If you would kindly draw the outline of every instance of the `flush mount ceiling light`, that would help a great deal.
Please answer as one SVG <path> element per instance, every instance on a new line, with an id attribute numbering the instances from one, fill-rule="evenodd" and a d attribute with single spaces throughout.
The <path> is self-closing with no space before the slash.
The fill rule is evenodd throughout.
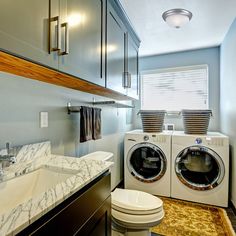
<path id="1" fill-rule="evenodd" d="M 192 13 L 190 11 L 183 9 L 173 9 L 166 11 L 162 14 L 162 18 L 166 21 L 168 25 L 175 28 L 179 28 L 181 27 L 190 21 L 192 17 Z"/>

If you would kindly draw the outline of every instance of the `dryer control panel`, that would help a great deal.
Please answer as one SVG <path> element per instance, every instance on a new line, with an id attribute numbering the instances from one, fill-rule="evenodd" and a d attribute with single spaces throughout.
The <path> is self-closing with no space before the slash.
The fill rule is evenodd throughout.
<path id="1" fill-rule="evenodd" d="M 202 139 L 200 138 L 196 138 L 195 141 L 196 144 L 201 144 L 202 143 Z"/>
<path id="2" fill-rule="evenodd" d="M 197 137 L 196 139 L 195 137 L 194 143 L 197 145 L 201 145 L 202 143 L 202 145 L 206 144 L 210 146 L 223 146 L 224 144 L 224 140 L 226 140 L 222 138 L 210 137 Z"/>
<path id="3" fill-rule="evenodd" d="M 216 138 L 206 137 L 206 141 L 208 145 L 217 146 L 223 146 L 224 144 L 224 139 L 220 138 Z"/>

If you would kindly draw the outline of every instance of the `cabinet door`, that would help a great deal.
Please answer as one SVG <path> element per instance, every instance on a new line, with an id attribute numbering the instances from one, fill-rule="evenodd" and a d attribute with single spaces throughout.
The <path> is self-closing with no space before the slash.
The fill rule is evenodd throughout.
<path id="1" fill-rule="evenodd" d="M 105 27 L 105 16 L 104 12 L 105 6 L 105 0 L 60 0 L 60 12 L 62 24 L 61 33 L 61 56 L 59 56 L 59 70 L 102 86 L 105 86 L 105 73 L 104 69 L 105 65 L 104 61 L 105 33 L 104 31 Z M 68 23 L 68 28 L 62 26 L 64 23 Z"/>
<path id="2" fill-rule="evenodd" d="M 81 228 L 75 235 L 78 236 L 83 236 L 87 235 L 92 236 L 111 236 L 111 199 L 110 197 L 106 199 L 102 205 L 90 218 Z"/>
<path id="3" fill-rule="evenodd" d="M 114 90 L 123 94 L 126 94 L 126 90 L 123 85 L 123 77 L 125 62 L 125 31 L 122 23 L 112 7 L 108 2 L 107 13 L 107 35 L 106 58 L 106 87 L 110 89 Z"/>
<path id="4" fill-rule="evenodd" d="M 0 2 L 0 49 L 26 58 L 31 60 L 51 67 L 58 68 L 58 60 L 56 52 L 49 54 L 48 46 L 49 36 L 49 8 L 50 0 L 2 0 Z M 59 12 L 59 5 L 58 0 L 51 0 L 51 16 L 58 16 Z"/>
<path id="5" fill-rule="evenodd" d="M 128 89 L 128 96 L 138 99 L 139 97 L 139 79 L 138 56 L 138 48 L 133 41 L 131 37 L 128 36 L 127 44 L 127 53 L 128 51 L 127 61 L 128 71 L 131 77 L 131 88 Z"/>

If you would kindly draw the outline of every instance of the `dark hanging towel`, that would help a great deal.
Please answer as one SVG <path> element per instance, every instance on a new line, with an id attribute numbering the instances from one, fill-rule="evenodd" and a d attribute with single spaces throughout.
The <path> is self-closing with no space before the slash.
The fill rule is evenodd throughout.
<path id="1" fill-rule="evenodd" d="M 99 108 L 92 108 L 93 118 L 92 127 L 93 133 L 92 131 L 92 136 L 93 140 L 100 139 L 101 139 L 101 109 Z"/>
<path id="2" fill-rule="evenodd" d="M 81 106 L 80 113 L 80 142 L 85 142 L 92 139 L 92 125 L 93 115 L 92 108 L 83 106 Z"/>

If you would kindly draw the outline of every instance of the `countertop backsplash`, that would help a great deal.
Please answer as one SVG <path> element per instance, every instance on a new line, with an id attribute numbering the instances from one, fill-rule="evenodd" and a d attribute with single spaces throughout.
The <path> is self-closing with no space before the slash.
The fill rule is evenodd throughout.
<path id="1" fill-rule="evenodd" d="M 43 156 L 47 156 L 51 155 L 51 146 L 50 141 L 46 141 L 46 142 L 37 143 L 33 144 L 24 145 L 20 147 L 16 147 L 17 151 L 16 160 L 17 163 L 21 162 L 25 162 L 32 161 L 38 158 Z M 1 149 L 0 151 L 0 155 L 2 154 L 6 154 L 7 150 L 5 149 Z M 12 148 L 15 149 L 15 147 Z"/>

